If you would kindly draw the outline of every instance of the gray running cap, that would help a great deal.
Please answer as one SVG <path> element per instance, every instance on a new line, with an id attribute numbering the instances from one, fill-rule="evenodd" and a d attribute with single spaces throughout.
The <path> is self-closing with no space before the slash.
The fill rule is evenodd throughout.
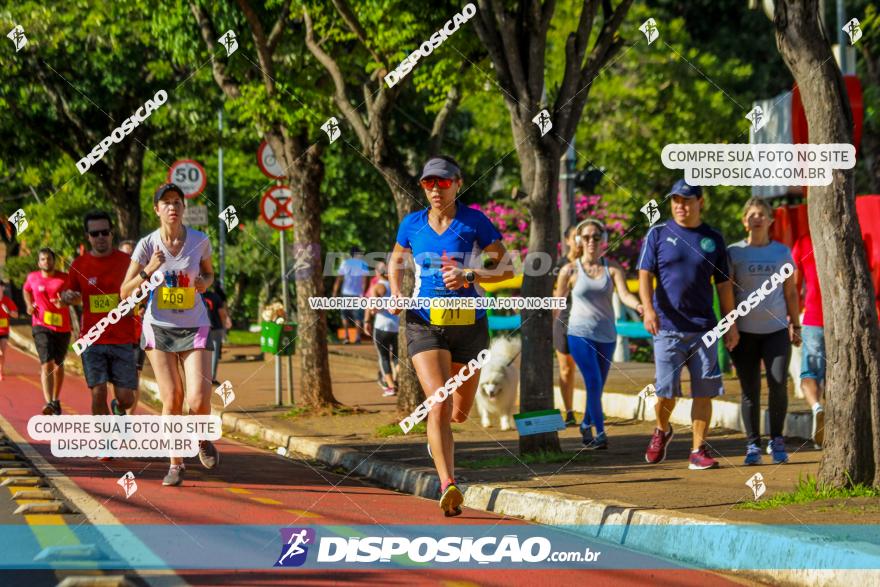
<path id="1" fill-rule="evenodd" d="M 461 173 L 459 168 L 454 164 L 444 159 L 435 157 L 429 160 L 425 165 L 421 174 L 420 181 L 428 177 L 436 177 L 446 179 L 450 179 L 460 177 Z"/>

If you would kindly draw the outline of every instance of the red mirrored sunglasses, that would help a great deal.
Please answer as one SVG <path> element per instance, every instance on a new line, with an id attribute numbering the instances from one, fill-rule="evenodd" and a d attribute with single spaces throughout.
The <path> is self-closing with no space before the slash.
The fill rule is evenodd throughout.
<path id="1" fill-rule="evenodd" d="M 420 183 L 424 189 L 432 189 L 435 184 L 435 182 L 439 189 L 448 189 L 452 184 L 454 180 L 450 178 L 442 178 L 431 177 L 420 180 Z"/>

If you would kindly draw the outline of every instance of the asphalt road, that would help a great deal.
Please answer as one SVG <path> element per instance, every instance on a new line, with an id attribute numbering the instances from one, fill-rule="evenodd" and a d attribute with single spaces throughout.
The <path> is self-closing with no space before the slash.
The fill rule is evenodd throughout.
<path id="1" fill-rule="evenodd" d="M 118 459 L 102 462 L 92 458 L 56 458 L 47 443 L 28 438 L 27 421 L 43 407 L 37 360 L 9 346 L 5 380 L 0 383 L 0 426 L 24 453 L 11 458 L 27 462 L 50 480 L 54 495 L 66 504 L 72 513 L 12 514 L 16 506 L 41 500 L 0 500 L 0 523 L 11 544 L 0 551 L 0 582 L 4 585 L 53 585 L 68 575 L 126 576 L 135 584 L 166 585 L 316 585 L 346 583 L 393 585 L 572 585 L 587 581 L 594 585 L 735 585 L 727 577 L 714 573 L 670 567 L 671 563 L 592 542 L 583 543 L 603 550 L 608 557 L 629 557 L 641 570 L 610 570 L 579 568 L 547 568 L 527 570 L 484 567 L 440 570 L 427 564 L 417 568 L 373 568 L 355 564 L 330 571 L 305 564 L 297 568 L 272 568 L 284 545 L 278 531 L 285 526 L 340 527 L 382 535 L 395 525 L 414 525 L 441 534 L 467 534 L 468 527 L 493 528 L 508 533 L 551 533 L 551 529 L 467 508 L 459 518 L 443 518 L 436 501 L 386 490 L 345 475 L 228 439 L 218 441 L 222 464 L 215 470 L 206 470 L 194 459 L 188 459 L 185 481 L 181 487 L 161 487 L 168 461 L 156 459 Z M 68 374 L 61 397 L 64 414 L 89 414 L 89 392 L 82 378 Z M 25 566 L 41 553 L 54 562 L 49 570 L 9 570 L 12 565 Z M 127 498 L 117 481 L 130 470 L 135 476 L 137 491 Z M 97 550 L 75 555 L 85 545 L 97 545 Z M 150 413 L 142 403 L 138 413 Z"/>

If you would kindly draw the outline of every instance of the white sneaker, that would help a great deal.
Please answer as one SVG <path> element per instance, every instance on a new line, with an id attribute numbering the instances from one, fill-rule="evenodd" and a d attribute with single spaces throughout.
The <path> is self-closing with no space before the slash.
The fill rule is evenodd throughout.
<path id="1" fill-rule="evenodd" d="M 821 405 L 813 410 L 812 432 L 811 437 L 815 447 L 820 450 L 824 442 L 824 410 Z"/>
<path id="2" fill-rule="evenodd" d="M 185 467 L 182 463 L 181 465 L 171 465 L 168 472 L 164 478 L 162 484 L 164 486 L 177 486 L 181 484 L 184 476 Z"/>

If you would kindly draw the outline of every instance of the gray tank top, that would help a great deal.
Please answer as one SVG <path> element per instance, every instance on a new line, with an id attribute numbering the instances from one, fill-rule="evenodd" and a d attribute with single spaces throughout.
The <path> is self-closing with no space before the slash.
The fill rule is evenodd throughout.
<path id="1" fill-rule="evenodd" d="M 613 283 L 608 267 L 607 262 L 603 259 L 604 272 L 597 278 L 592 278 L 586 273 L 579 258 L 576 263 L 577 269 L 577 279 L 571 294 L 572 303 L 568 326 L 568 335 L 582 337 L 598 342 L 608 343 L 616 341 L 616 334 L 615 317 L 612 300 L 613 292 Z"/>

